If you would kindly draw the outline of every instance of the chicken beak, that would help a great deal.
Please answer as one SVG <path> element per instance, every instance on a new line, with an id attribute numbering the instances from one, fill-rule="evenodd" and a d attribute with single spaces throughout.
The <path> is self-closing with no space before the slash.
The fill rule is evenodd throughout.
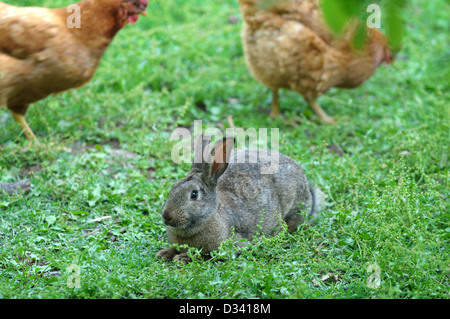
<path id="1" fill-rule="evenodd" d="M 140 12 L 139 14 L 144 16 L 147 17 L 148 15 L 149 14 L 145 11 Z"/>

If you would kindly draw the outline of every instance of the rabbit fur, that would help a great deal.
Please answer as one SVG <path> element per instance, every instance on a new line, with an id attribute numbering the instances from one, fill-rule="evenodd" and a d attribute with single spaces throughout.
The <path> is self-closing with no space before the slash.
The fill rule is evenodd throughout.
<path id="1" fill-rule="evenodd" d="M 294 232 L 307 215 L 308 222 L 315 219 L 324 197 L 320 191 L 311 186 L 302 169 L 294 160 L 280 153 L 263 151 L 258 149 L 234 150 L 235 137 L 225 137 L 214 145 L 214 156 L 209 152 L 193 163 L 190 171 L 187 176 L 174 184 L 163 208 L 162 215 L 166 227 L 169 243 L 201 248 L 203 253 L 208 253 L 218 248 L 220 243 L 228 239 L 234 234 L 239 244 L 245 242 L 240 239 L 252 240 L 258 231 L 266 235 L 276 235 L 281 229 L 280 222 L 286 221 L 288 232 Z M 173 259 L 188 262 L 189 258 L 186 253 L 186 249 L 164 248 L 158 252 L 156 256 L 168 260 Z M 261 173 L 271 162 L 271 156 L 278 156 L 278 169 L 272 174 Z M 202 156 L 209 147 L 209 137 L 202 137 Z M 245 163 L 241 160 L 243 158 L 247 159 Z"/>

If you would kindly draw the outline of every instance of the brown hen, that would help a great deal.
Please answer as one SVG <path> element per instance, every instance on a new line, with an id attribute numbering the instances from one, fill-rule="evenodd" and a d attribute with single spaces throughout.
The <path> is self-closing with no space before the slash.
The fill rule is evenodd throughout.
<path id="1" fill-rule="evenodd" d="M 370 29 L 364 26 L 367 37 L 361 48 L 356 49 L 354 38 L 361 21 L 354 20 L 350 22 L 342 34 L 338 36 L 331 31 L 323 19 L 320 8 L 320 0 L 298 0 L 278 2 L 268 8 L 262 8 L 262 0 L 239 0 L 240 8 L 244 21 L 242 32 L 242 38 L 247 66 L 255 78 L 273 91 L 273 98 L 271 116 L 276 117 L 280 115 L 278 96 L 278 89 L 283 88 L 299 92 L 306 100 L 315 112 L 324 122 L 333 124 L 337 123 L 317 104 L 316 99 L 322 94 L 334 87 L 343 88 L 355 88 L 371 77 L 382 62 L 390 63 L 392 59 L 392 54 L 388 47 L 386 38 L 378 29 Z"/>
<path id="2" fill-rule="evenodd" d="M 59 93 L 72 88 L 80 87 L 89 81 L 93 76 L 105 51 L 118 31 L 130 23 L 135 23 L 140 13 L 146 15 L 145 10 L 148 4 L 148 0 L 85 0 L 67 8 L 52 9 L 29 7 L 18 7 L 5 4 L 0 2 L 0 106 L 6 106 L 12 113 L 16 121 L 20 123 L 29 141 L 37 141 L 36 137 L 25 120 L 24 116 L 30 104 L 44 98 L 53 93 Z"/>

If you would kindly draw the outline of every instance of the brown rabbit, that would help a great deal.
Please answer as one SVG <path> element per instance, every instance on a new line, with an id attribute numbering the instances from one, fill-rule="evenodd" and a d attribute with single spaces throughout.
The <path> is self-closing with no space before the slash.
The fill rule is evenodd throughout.
<path id="1" fill-rule="evenodd" d="M 203 254 L 218 249 L 221 242 L 231 238 L 233 231 L 237 239 L 251 240 L 259 231 L 267 235 L 276 235 L 281 229 L 280 221 L 284 220 L 288 224 L 288 232 L 294 232 L 307 215 L 308 221 L 315 218 L 319 206 L 323 199 L 323 193 L 311 186 L 299 165 L 292 159 L 282 154 L 273 152 L 269 155 L 264 151 L 258 149 L 252 150 L 233 150 L 235 139 L 230 136 L 216 142 L 213 155 L 208 151 L 205 161 L 202 156 L 201 162 L 194 162 L 188 175 L 173 186 L 162 211 L 162 216 L 166 227 L 169 243 L 185 244 L 191 247 L 201 248 Z M 175 248 L 164 248 L 155 255 L 168 260 L 173 259 L 189 262 L 185 249 L 180 251 Z M 269 164 L 271 156 L 278 156 L 278 169 L 272 174 L 262 173 Z M 201 137 L 203 141 L 202 155 L 209 144 L 209 139 Z M 232 152 L 234 160 L 229 161 Z M 238 160 L 245 158 L 245 162 Z M 257 160 L 248 161 L 253 158 Z"/>

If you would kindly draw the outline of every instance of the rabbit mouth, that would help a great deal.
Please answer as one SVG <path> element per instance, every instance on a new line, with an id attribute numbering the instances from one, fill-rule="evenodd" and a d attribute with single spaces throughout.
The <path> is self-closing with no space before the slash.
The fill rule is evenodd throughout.
<path id="1" fill-rule="evenodd" d="M 163 221 L 166 226 L 167 227 L 173 230 L 185 231 L 196 227 L 200 224 L 202 224 L 197 221 L 193 221 L 187 220 L 184 218 L 167 218 L 169 219 L 164 219 Z"/>
<path id="2" fill-rule="evenodd" d="M 163 222 L 165 223 L 166 227 L 168 227 L 172 229 L 182 229 L 186 228 L 187 223 L 186 222 L 168 221 Z"/>
<path id="3" fill-rule="evenodd" d="M 179 223 L 166 224 L 166 226 L 172 228 L 170 229 L 182 230 L 186 230 L 194 228 L 197 226 L 197 223 L 187 221 L 189 222 Z"/>
<path id="4" fill-rule="evenodd" d="M 189 222 L 183 223 L 185 224 L 171 225 L 166 225 L 167 228 L 178 236 L 183 237 L 189 237 L 198 233 L 201 229 L 199 231 L 199 226 L 201 226 L 202 222 L 187 221 Z"/>

